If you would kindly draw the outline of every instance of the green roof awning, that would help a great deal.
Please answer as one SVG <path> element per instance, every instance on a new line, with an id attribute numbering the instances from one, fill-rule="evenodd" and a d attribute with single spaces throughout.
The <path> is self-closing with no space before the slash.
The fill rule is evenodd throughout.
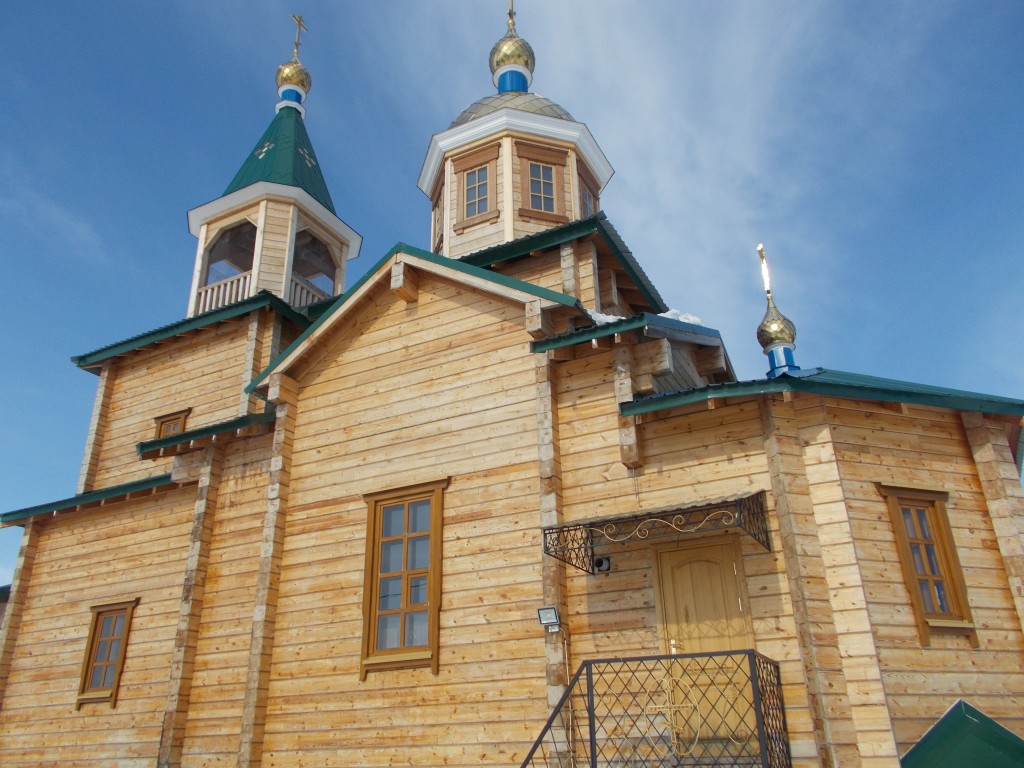
<path id="1" fill-rule="evenodd" d="M 711 385 L 704 387 L 637 398 L 620 406 L 622 415 L 637 415 L 695 403 L 732 397 L 751 396 L 782 392 L 803 392 L 842 398 L 904 403 L 1001 415 L 1024 416 L 1024 401 L 1010 398 L 851 373 L 816 368 L 781 374 L 776 378 Z"/>
<path id="2" fill-rule="evenodd" d="M 668 338 L 704 346 L 721 346 L 721 336 L 717 330 L 682 321 L 647 313 L 643 313 L 638 315 L 592 326 L 558 336 L 538 340 L 531 342 L 531 351 L 538 353 L 569 346 L 633 330 L 641 330 L 651 336 Z"/>
<path id="3" fill-rule="evenodd" d="M 126 499 L 133 495 L 154 491 L 162 488 L 180 485 L 173 480 L 170 473 L 96 490 L 57 501 L 16 510 L 0 514 L 0 524 L 6 525 L 41 515 L 70 510 L 93 505 L 107 501 Z"/>
<path id="4" fill-rule="evenodd" d="M 273 422 L 275 418 L 273 411 L 255 414 L 250 414 L 230 420 L 165 437 L 138 443 L 136 447 L 138 453 L 141 458 L 155 458 L 171 453 L 179 453 L 189 449 L 191 443 L 250 428 L 256 425 Z"/>
<path id="5" fill-rule="evenodd" d="M 257 295 L 211 311 L 169 324 L 81 355 L 74 356 L 70 359 L 80 368 L 94 369 L 103 361 L 169 338 L 187 333 L 246 314 L 263 307 L 270 307 L 302 328 L 308 327 L 310 321 L 292 308 L 285 302 L 267 291 L 261 291 Z"/>
<path id="6" fill-rule="evenodd" d="M 1024 740 L 981 712 L 959 699 L 901 759 L 901 768 L 1019 768 L 1024 765 Z"/>

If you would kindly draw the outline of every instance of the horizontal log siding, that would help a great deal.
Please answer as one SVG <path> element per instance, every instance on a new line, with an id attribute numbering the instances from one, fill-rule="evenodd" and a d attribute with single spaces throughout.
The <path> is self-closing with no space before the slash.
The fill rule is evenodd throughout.
<path id="1" fill-rule="evenodd" d="M 5 766 L 86 765 L 152 766 L 156 760 L 173 641 L 176 630 L 182 579 L 195 487 L 184 488 L 42 521 L 35 568 L 30 584 L 16 651 L 4 699 L 4 716 L 0 721 L 0 764 Z M 74 709 L 91 621 L 90 607 L 139 597 L 134 615 L 115 709 L 107 703 L 93 703 Z"/>
<path id="2" fill-rule="evenodd" d="M 425 279 L 416 303 L 408 306 L 384 288 L 375 292 L 362 313 L 337 330 L 321 359 L 300 377 L 301 384 L 264 746 L 264 765 L 518 765 L 546 719 L 543 638 L 535 618 L 541 599 L 534 367 L 520 307 L 469 293 L 443 281 Z M 367 505 L 361 494 L 448 476 L 452 479 L 445 492 L 439 676 L 426 669 L 371 672 L 359 682 Z"/>
<path id="3" fill-rule="evenodd" d="M 133 481 L 170 471 L 170 459 L 140 461 L 136 451 L 137 443 L 155 438 L 155 417 L 187 408 L 192 408 L 185 428 L 189 430 L 237 417 L 243 378 L 248 331 L 248 317 L 234 319 L 152 348 L 131 354 L 117 363 L 112 372 L 112 390 L 108 401 L 104 432 L 100 446 L 94 488 Z"/>
<path id="4" fill-rule="evenodd" d="M 960 697 L 1020 735 L 1024 735 L 1024 643 L 1000 553 L 958 413 L 912 406 L 907 416 L 878 403 L 829 399 L 828 414 L 877 647 L 886 695 L 901 755 Z M 946 507 L 963 571 L 980 647 L 974 651 L 965 637 L 933 630 L 929 648 L 922 648 L 898 558 L 895 539 L 884 499 L 879 494 L 874 482 L 907 487 L 949 491 Z"/>
<path id="5" fill-rule="evenodd" d="M 200 622 L 189 712 L 182 755 L 182 767 L 235 766 L 237 758 L 254 599 L 270 450 L 270 435 L 237 442 L 225 448 L 224 467 L 213 524 L 202 617 Z"/>

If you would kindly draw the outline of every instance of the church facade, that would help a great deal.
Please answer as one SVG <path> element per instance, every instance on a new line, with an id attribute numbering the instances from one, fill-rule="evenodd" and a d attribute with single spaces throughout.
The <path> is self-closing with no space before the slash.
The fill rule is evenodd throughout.
<path id="1" fill-rule="evenodd" d="M 1024 732 L 1024 497 L 1019 478 L 1023 401 L 795 365 L 795 329 L 771 298 L 757 335 L 771 367 L 765 379 L 738 382 L 719 333 L 669 309 L 599 205 L 612 168 L 588 128 L 560 106 L 530 91 L 535 55 L 510 18 L 508 32 L 490 51 L 496 93 L 475 102 L 430 141 L 418 184 L 431 203 L 429 248 L 398 244 L 346 290 L 345 264 L 359 253 L 361 238 L 336 212 L 302 119 L 311 81 L 297 54 L 278 69 L 278 112 L 222 196 L 188 214 L 198 245 L 186 318 L 76 357 L 99 381 L 77 495 L 0 515 L 1 524 L 25 528 L 0 638 L 0 765 L 175 766 L 872 766 L 909 765 L 928 730 L 959 702 L 989 716 L 1011 750 Z"/>

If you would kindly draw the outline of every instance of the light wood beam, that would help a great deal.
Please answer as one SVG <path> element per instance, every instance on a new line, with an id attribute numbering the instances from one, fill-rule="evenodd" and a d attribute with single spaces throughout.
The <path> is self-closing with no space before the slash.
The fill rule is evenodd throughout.
<path id="1" fill-rule="evenodd" d="M 414 303 L 418 300 L 419 288 L 417 277 L 413 269 L 403 262 L 397 262 L 392 266 L 391 273 L 391 289 L 408 304 Z"/>

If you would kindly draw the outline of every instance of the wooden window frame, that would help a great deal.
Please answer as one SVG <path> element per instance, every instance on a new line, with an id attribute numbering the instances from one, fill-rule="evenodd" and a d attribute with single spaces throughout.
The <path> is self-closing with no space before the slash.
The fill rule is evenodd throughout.
<path id="1" fill-rule="evenodd" d="M 450 479 L 446 479 L 365 495 L 367 506 L 367 529 L 364 586 L 363 627 L 360 679 L 365 681 L 368 671 L 430 667 L 434 675 L 438 674 L 440 600 L 441 596 L 443 495 Z M 427 641 L 426 645 L 382 650 L 375 648 L 378 622 L 379 573 L 381 552 L 383 508 L 395 504 L 404 504 L 423 499 L 431 500 L 431 515 L 429 529 L 429 563 L 426 570 L 427 584 Z M 406 588 L 407 561 L 403 561 L 403 570 L 393 572 L 402 576 L 403 590 L 401 614 L 405 614 L 408 606 Z"/>
<path id="2" fill-rule="evenodd" d="M 578 170 L 579 196 L 579 218 L 588 218 L 600 211 L 600 201 L 598 193 L 595 191 L 599 188 L 597 182 L 583 165 L 579 165 Z M 584 192 L 591 194 L 593 210 L 588 214 L 584 212 Z"/>
<path id="3" fill-rule="evenodd" d="M 466 154 L 452 161 L 458 196 L 458 203 L 454 231 L 460 234 L 469 227 L 497 220 L 500 215 L 497 198 L 497 160 L 499 156 L 500 144 L 494 144 Z M 486 167 L 489 187 L 488 200 L 488 210 L 471 217 L 466 217 L 466 173 Z"/>
<path id="4" fill-rule="evenodd" d="M 516 156 L 519 162 L 520 200 L 519 216 L 526 219 L 536 219 L 553 223 L 564 223 L 568 221 L 565 206 L 564 178 L 568 161 L 568 151 L 536 145 L 516 140 L 515 145 Z M 552 167 L 554 187 L 554 213 L 535 209 L 530 206 L 530 163 L 535 163 Z"/>
<path id="5" fill-rule="evenodd" d="M 131 600 L 94 606 L 90 608 L 92 614 L 88 639 L 82 665 L 79 690 L 76 702 L 76 710 L 86 703 L 95 703 L 108 702 L 111 709 L 116 705 L 119 687 L 127 653 L 127 648 L 134 611 L 139 602 L 139 597 Z M 120 640 L 119 652 L 114 662 L 114 675 L 112 683 L 109 687 L 91 687 L 90 683 L 96 664 L 96 653 L 98 645 L 103 639 L 99 635 L 105 616 L 124 615 L 123 633 L 117 636 Z"/>
<path id="6" fill-rule="evenodd" d="M 891 486 L 878 483 L 877 488 L 886 501 L 896 541 L 901 568 L 912 605 L 922 646 L 930 646 L 932 632 L 936 630 L 966 635 L 974 648 L 978 647 L 978 640 L 967 597 L 967 590 L 947 514 L 946 505 L 949 493 L 940 491 Z M 931 533 L 930 541 L 934 544 L 939 574 L 933 577 L 917 573 L 911 549 L 911 543 L 902 512 L 904 505 L 925 510 Z M 941 582 L 945 590 L 949 610 L 927 612 L 919 585 L 922 575 L 928 580 Z"/>
<path id="7" fill-rule="evenodd" d="M 186 421 L 191 411 L 191 407 L 182 410 L 167 414 L 162 415 L 154 418 L 155 426 L 155 440 L 182 434 L 185 430 Z M 178 425 L 177 431 L 167 432 L 166 430 L 169 425 Z"/>

